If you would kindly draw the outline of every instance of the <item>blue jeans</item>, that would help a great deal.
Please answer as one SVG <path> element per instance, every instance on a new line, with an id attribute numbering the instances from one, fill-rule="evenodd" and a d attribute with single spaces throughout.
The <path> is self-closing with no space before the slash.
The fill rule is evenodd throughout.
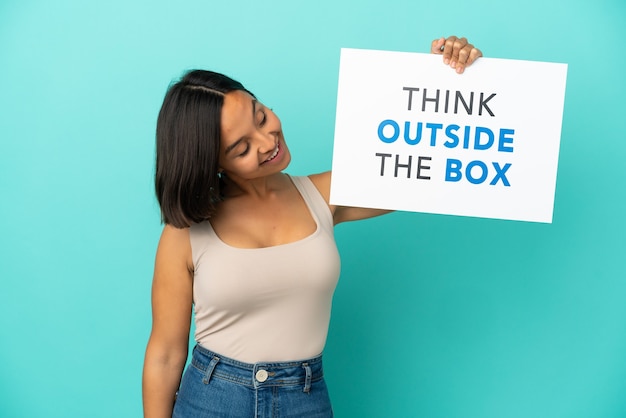
<path id="1" fill-rule="evenodd" d="M 193 351 L 192 359 L 183 376 L 173 411 L 173 418 L 220 418 L 224 417 L 245 418 L 329 418 L 333 416 L 330 400 L 323 376 L 322 360 L 321 356 L 307 360 L 279 363 L 262 363 L 250 364 L 227 358 L 197 345 Z"/>

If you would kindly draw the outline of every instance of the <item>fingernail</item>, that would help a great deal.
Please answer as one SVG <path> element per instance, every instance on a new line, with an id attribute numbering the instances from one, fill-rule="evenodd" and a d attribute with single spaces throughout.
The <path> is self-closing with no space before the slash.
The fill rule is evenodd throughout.
<path id="1" fill-rule="evenodd" d="M 450 63 L 450 60 L 446 58 L 445 60 L 444 58 L 444 64 L 447 65 Z"/>

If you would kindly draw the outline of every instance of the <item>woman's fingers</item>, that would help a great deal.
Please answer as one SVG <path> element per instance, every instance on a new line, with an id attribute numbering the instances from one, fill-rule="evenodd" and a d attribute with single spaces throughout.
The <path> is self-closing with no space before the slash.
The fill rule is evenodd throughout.
<path id="1" fill-rule="evenodd" d="M 463 72 L 465 68 L 473 63 L 477 59 L 482 56 L 482 52 L 471 44 L 468 43 L 460 49 L 458 53 L 458 58 L 455 65 L 450 64 L 459 74 Z"/>
<path id="2" fill-rule="evenodd" d="M 443 47 L 445 43 L 445 37 L 441 37 L 432 41 L 431 46 L 431 53 L 440 55 L 443 54 Z"/>
<path id="3" fill-rule="evenodd" d="M 463 73 L 466 67 L 470 65 L 477 59 L 482 56 L 482 52 L 471 44 L 468 41 L 465 37 L 450 36 L 446 38 L 443 37 L 432 41 L 431 46 L 431 52 L 435 54 L 443 55 L 444 64 L 449 65 L 456 70 L 457 73 Z"/>

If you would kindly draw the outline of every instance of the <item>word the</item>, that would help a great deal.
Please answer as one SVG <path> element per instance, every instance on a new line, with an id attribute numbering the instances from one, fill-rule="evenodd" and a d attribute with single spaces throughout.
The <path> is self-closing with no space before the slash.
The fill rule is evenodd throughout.
<path id="1" fill-rule="evenodd" d="M 413 166 L 413 159 L 411 155 L 408 156 L 405 163 L 400 163 L 400 155 L 396 154 L 395 157 L 394 173 L 394 177 L 398 177 L 399 170 L 403 170 L 406 169 L 406 177 L 411 179 L 412 167 L 416 167 L 415 168 L 416 179 L 425 180 L 430 180 L 430 176 L 423 175 L 422 172 L 430 170 L 430 166 L 423 165 L 422 161 L 431 161 L 432 157 L 422 156 L 417 156 L 417 164 Z M 380 176 L 384 176 L 385 172 L 385 162 L 386 158 L 392 157 L 392 154 L 384 153 L 376 153 L 376 157 L 381 157 Z"/>

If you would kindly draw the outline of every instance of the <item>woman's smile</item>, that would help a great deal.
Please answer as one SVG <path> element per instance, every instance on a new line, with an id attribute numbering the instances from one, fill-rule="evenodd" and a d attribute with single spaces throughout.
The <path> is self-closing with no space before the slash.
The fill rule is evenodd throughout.
<path id="1" fill-rule="evenodd" d="M 276 147 L 271 156 L 262 163 L 263 164 L 269 163 L 276 159 L 279 155 L 282 156 L 283 154 L 281 153 L 282 149 L 282 148 L 280 145 L 280 143 L 277 143 Z"/>

